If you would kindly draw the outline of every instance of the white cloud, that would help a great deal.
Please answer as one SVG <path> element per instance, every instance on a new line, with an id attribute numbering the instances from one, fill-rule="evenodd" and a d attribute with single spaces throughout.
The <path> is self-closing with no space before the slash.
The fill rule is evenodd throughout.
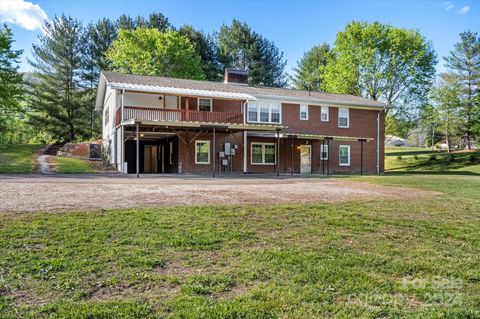
<path id="1" fill-rule="evenodd" d="M 462 15 L 466 14 L 470 10 L 470 6 L 466 6 L 462 7 L 462 8 L 458 10 L 458 13 Z"/>
<path id="2" fill-rule="evenodd" d="M 43 22 L 48 19 L 47 15 L 43 9 L 37 4 L 32 3 L 24 0 L 0 0 L 0 23 L 11 23 L 19 25 L 24 28 L 28 30 L 42 29 Z"/>
<path id="3" fill-rule="evenodd" d="M 451 10 L 454 6 L 452 3 L 447 1 L 447 2 L 444 3 L 444 10 L 447 11 Z"/>

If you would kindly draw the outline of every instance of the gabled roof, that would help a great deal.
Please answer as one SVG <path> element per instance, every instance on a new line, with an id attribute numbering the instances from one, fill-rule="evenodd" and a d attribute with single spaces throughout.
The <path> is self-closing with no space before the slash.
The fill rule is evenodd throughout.
<path id="1" fill-rule="evenodd" d="M 186 94 L 224 98 L 233 98 L 249 100 L 254 100 L 258 98 L 265 99 L 278 99 L 308 103 L 320 103 L 383 109 L 386 105 L 383 103 L 348 94 L 333 94 L 315 91 L 309 91 L 284 88 L 229 84 L 221 82 L 204 81 L 140 75 L 128 74 L 114 72 L 102 71 L 101 74 L 97 94 L 97 109 L 101 109 L 106 85 L 108 85 L 114 88 L 137 90 L 152 92 L 176 93 L 185 92 L 191 92 Z"/>

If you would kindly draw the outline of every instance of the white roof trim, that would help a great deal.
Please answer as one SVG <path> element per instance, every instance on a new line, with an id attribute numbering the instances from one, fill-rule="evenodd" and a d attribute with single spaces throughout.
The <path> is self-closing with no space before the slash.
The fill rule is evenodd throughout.
<path id="1" fill-rule="evenodd" d="M 255 97 L 248 94 L 242 93 L 225 92 L 217 91 L 183 88 L 156 86 L 133 84 L 127 83 L 109 82 L 112 89 L 120 89 L 142 91 L 146 92 L 170 94 L 192 95 L 201 97 L 218 98 L 236 99 L 247 100 L 256 100 Z"/>
<path id="2" fill-rule="evenodd" d="M 385 108 L 384 106 L 377 106 L 360 103 L 349 101 L 340 101 L 324 99 L 316 98 L 315 97 L 309 98 L 294 97 L 278 95 L 260 95 L 256 94 L 258 99 L 275 100 L 279 100 L 283 103 L 289 103 L 294 104 L 305 103 L 309 105 L 313 105 L 334 106 L 334 107 L 341 106 L 349 106 L 353 108 L 370 109 L 381 110 Z"/>

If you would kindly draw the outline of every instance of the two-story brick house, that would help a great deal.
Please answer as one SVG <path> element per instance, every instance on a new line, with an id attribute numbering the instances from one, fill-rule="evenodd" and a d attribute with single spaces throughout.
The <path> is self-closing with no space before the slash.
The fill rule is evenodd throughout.
<path id="1" fill-rule="evenodd" d="M 374 172 L 381 173 L 384 168 L 384 104 L 352 95 L 331 94 L 290 89 L 253 86 L 248 85 L 248 72 L 226 69 L 224 83 L 102 72 L 98 87 L 96 107 L 103 115 L 103 141 L 111 163 L 122 173 L 206 173 L 210 174 L 231 172 L 258 173 L 292 173 L 313 174 Z"/>

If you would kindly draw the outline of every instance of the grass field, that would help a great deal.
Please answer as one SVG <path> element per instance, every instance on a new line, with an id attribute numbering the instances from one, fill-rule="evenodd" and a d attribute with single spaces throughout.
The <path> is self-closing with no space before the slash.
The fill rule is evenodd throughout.
<path id="1" fill-rule="evenodd" d="M 424 173 L 475 174 L 480 174 L 480 151 L 464 152 L 454 152 L 450 154 L 445 152 L 431 151 L 430 149 L 422 148 L 387 147 L 385 151 L 385 167 L 387 173 L 402 173 L 409 172 Z"/>
<path id="2" fill-rule="evenodd" d="M 41 148 L 43 147 L 43 145 L 30 144 L 26 145 L 0 145 L 0 173 L 30 173 L 34 172 L 35 168 L 34 154 Z"/>
<path id="3" fill-rule="evenodd" d="M 358 180 L 439 191 L 445 194 L 417 201 L 363 201 L 313 205 L 275 206 L 263 208 L 249 207 L 189 207 L 170 209 L 139 209 L 53 214 L 0 214 L 0 318 L 310 318 L 329 317 L 352 318 L 480 318 L 480 176 L 401 175 L 379 177 L 352 177 Z"/>
<path id="4" fill-rule="evenodd" d="M 51 159 L 51 163 L 55 171 L 59 173 L 93 173 L 94 169 L 90 166 L 88 162 L 82 160 L 77 158 L 54 156 Z"/>

